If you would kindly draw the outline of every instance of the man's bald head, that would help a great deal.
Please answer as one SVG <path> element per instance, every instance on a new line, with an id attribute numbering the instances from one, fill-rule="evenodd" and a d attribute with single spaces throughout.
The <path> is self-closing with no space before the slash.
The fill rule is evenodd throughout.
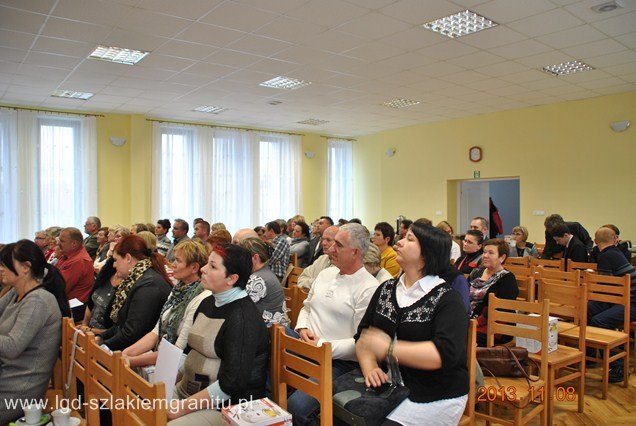
<path id="1" fill-rule="evenodd" d="M 606 227 L 600 227 L 595 233 L 595 241 L 600 250 L 610 246 L 615 245 L 616 239 L 616 235 L 615 231 L 610 228 Z"/>
<path id="2" fill-rule="evenodd" d="M 244 239 L 249 238 L 259 238 L 258 234 L 252 229 L 248 228 L 244 228 L 237 231 L 234 235 L 232 241 L 234 244 L 238 244 L 242 242 Z"/>

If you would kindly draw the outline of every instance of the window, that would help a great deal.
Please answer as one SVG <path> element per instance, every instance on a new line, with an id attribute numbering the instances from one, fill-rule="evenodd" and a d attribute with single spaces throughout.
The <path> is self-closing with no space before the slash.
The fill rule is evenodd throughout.
<path id="1" fill-rule="evenodd" d="M 252 227 L 274 219 L 290 217 L 297 213 L 300 203 L 300 177 L 301 149 L 300 138 L 289 135 L 213 128 L 200 126 L 179 126 L 155 123 L 153 171 L 157 179 L 153 178 L 153 215 L 157 218 L 182 218 L 189 222 L 195 217 L 202 217 L 211 222 L 223 222 L 231 232 L 241 228 Z"/>
<path id="2" fill-rule="evenodd" d="M 328 215 L 334 219 L 341 218 L 350 219 L 353 215 L 353 181 L 352 172 L 353 162 L 352 145 L 351 141 L 332 139 L 328 139 L 328 171 L 327 194 L 327 209 Z"/>
<path id="3" fill-rule="evenodd" d="M 23 238 L 32 238 L 35 231 L 52 226 L 72 226 L 80 228 L 87 216 L 97 214 L 96 134 L 94 117 L 76 117 L 44 115 L 29 111 L 3 111 L 0 115 L 0 153 L 2 168 L 0 173 L 3 201 L 3 207 L 0 213 L 0 238 L 4 243 Z"/>

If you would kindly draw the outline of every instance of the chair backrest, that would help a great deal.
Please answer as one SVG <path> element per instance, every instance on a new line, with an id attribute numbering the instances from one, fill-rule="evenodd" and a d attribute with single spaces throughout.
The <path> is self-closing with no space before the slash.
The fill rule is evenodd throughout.
<path id="1" fill-rule="evenodd" d="M 69 370 L 72 369 L 69 398 L 74 399 L 78 399 L 77 382 L 80 381 L 85 388 L 87 381 L 87 377 L 88 355 L 87 348 L 89 341 L 94 340 L 95 336 L 91 333 L 87 334 L 82 331 L 77 332 L 77 340 L 74 345 L 74 337 L 77 330 L 72 319 L 68 318 L 63 318 L 63 338 L 62 347 L 63 355 L 62 364 L 64 368 L 64 375 L 63 380 L 67 382 Z M 77 346 L 73 354 L 73 346 Z"/>
<path id="2" fill-rule="evenodd" d="M 299 314 L 303 306 L 303 301 L 307 298 L 308 294 L 305 289 L 301 288 L 296 285 L 291 286 L 283 288 L 292 328 L 295 327 Z"/>
<path id="3" fill-rule="evenodd" d="M 491 348 L 494 344 L 494 339 L 496 334 L 533 339 L 541 342 L 541 348 L 546 349 L 548 345 L 548 334 L 549 300 L 545 299 L 541 302 L 530 302 L 497 298 L 493 293 L 489 295 L 487 334 L 487 346 Z M 548 350 L 541 350 L 541 360 L 538 376 L 547 381 L 548 363 Z"/>
<path id="4" fill-rule="evenodd" d="M 532 302 L 536 301 L 535 290 L 534 278 L 531 276 L 520 277 L 516 277 L 516 279 L 519 291 L 518 295 L 517 300 Z"/>
<path id="5" fill-rule="evenodd" d="M 583 272 L 584 271 L 590 269 L 594 271 L 595 273 L 597 270 L 597 263 L 583 262 L 574 262 L 576 261 L 569 260 L 567 264 L 567 271 L 571 272 L 572 271 L 579 270 Z"/>
<path id="6" fill-rule="evenodd" d="M 119 366 L 121 355 L 120 351 L 109 353 L 104 350 L 93 340 L 90 340 L 87 347 L 88 357 L 86 399 L 88 403 L 93 400 L 101 400 L 114 401 L 116 397 L 119 384 Z M 86 409 L 87 415 L 86 414 L 87 422 L 91 425 L 100 425 L 100 413 L 99 404 L 89 404 Z M 119 413 L 114 410 L 114 407 L 110 407 L 113 424 L 119 424 L 116 418 Z"/>
<path id="7" fill-rule="evenodd" d="M 542 255 L 545 248 L 545 243 L 536 243 L 536 242 L 534 243 L 536 250 L 537 248 L 538 255 L 540 256 Z"/>
<path id="8" fill-rule="evenodd" d="M 557 270 L 552 268 L 538 267 L 536 270 L 538 279 L 545 278 L 545 279 L 556 280 L 562 281 L 562 284 L 567 284 L 576 286 L 580 286 L 581 276 L 581 272 L 578 270 L 572 271 L 570 272 Z"/>
<path id="9" fill-rule="evenodd" d="M 514 265 L 523 267 L 528 268 L 530 265 L 530 258 L 528 257 L 507 257 L 504 263 L 504 265 L 508 266 L 509 265 Z"/>
<path id="10" fill-rule="evenodd" d="M 298 265 L 298 255 L 297 253 L 293 253 L 290 255 L 289 264 L 295 267 L 299 266 Z"/>
<path id="11" fill-rule="evenodd" d="M 122 357 L 119 362 L 118 368 L 119 382 L 117 398 L 122 401 L 127 401 L 125 410 L 121 410 L 118 414 L 122 425 L 166 426 L 167 422 L 167 406 L 165 384 L 161 382 L 155 384 L 151 384 L 134 372 Z"/>
<path id="12" fill-rule="evenodd" d="M 587 287 L 584 283 L 578 286 L 564 284 L 563 281 L 541 278 L 539 286 L 540 296 L 540 300 L 549 300 L 550 304 L 549 306 L 550 314 L 579 326 L 579 350 L 585 348 L 585 333 L 587 321 Z"/>
<path id="13" fill-rule="evenodd" d="M 584 282 L 587 286 L 587 297 L 588 301 L 596 301 L 623 305 L 626 313 L 630 311 L 630 275 L 628 274 L 619 277 L 595 274 L 590 272 L 585 272 L 584 277 Z M 628 333 L 629 331 L 629 315 L 624 315 L 624 321 L 623 330 Z"/>
<path id="14" fill-rule="evenodd" d="M 279 343 L 278 386 L 278 403 L 282 408 L 287 409 L 287 385 L 300 390 L 316 399 L 320 404 L 320 411 L 321 425 L 331 425 L 333 421 L 332 392 L 332 352 L 330 343 L 324 343 L 319 347 L 314 346 L 286 335 L 284 329 L 278 328 Z"/>
<path id="15" fill-rule="evenodd" d="M 287 287 L 289 287 L 297 285 L 299 276 L 300 276 L 304 269 L 296 266 L 294 266 L 294 267 L 291 271 L 288 277 L 287 283 Z"/>
<path id="16" fill-rule="evenodd" d="M 270 372 L 271 394 L 270 399 L 276 403 L 278 403 L 278 388 L 279 374 L 278 370 L 279 366 L 279 353 L 280 349 L 278 329 L 281 328 L 278 324 L 272 323 L 268 330 L 270 339 Z"/>
<path id="17" fill-rule="evenodd" d="M 476 332 L 477 322 L 475 319 L 469 321 L 467 344 L 467 366 L 469 374 L 469 391 L 467 403 L 464 411 L 464 415 L 460 424 L 473 424 L 475 415 L 475 397 L 476 391 L 475 387 L 476 375 L 476 351 L 477 345 L 476 340 L 477 330 Z"/>
<path id="18" fill-rule="evenodd" d="M 515 265 L 510 265 L 506 264 L 504 269 L 506 269 L 515 275 L 515 276 L 518 280 L 525 277 L 532 277 L 534 272 L 532 267 L 526 267 Z"/>
<path id="19" fill-rule="evenodd" d="M 531 258 L 531 266 L 542 266 L 546 268 L 550 268 L 565 271 L 565 259 L 553 259 L 555 260 L 536 258 Z"/>

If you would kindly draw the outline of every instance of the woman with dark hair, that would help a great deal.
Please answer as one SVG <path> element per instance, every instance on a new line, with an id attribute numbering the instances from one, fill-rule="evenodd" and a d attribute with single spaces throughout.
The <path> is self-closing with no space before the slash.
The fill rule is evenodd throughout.
<path id="1" fill-rule="evenodd" d="M 177 408 L 170 404 L 169 419 L 178 419 L 170 425 L 222 424 L 221 412 L 215 410 L 222 404 L 236 403 L 241 399 L 249 401 L 264 397 L 269 354 L 269 335 L 261 315 L 245 290 L 252 268 L 252 257 L 245 248 L 232 244 L 216 247 L 209 257 L 208 262 L 203 269 L 202 286 L 213 293 L 213 297 L 207 297 L 199 306 L 189 335 L 182 379 L 176 384 L 175 395 L 182 400 Z"/>
<path id="2" fill-rule="evenodd" d="M 387 417 L 389 421 L 405 425 L 442 424 L 457 424 L 465 407 L 469 388 L 469 380 L 466 365 L 466 342 L 468 319 L 465 307 L 459 294 L 439 276 L 449 263 L 450 239 L 443 231 L 428 225 L 413 223 L 405 237 L 397 243 L 397 261 L 403 271 L 399 277 L 385 282 L 376 291 L 359 326 L 356 336 L 356 353 L 367 387 L 378 387 L 390 380 L 379 364 L 387 358 L 393 363 L 399 361 L 399 373 L 405 384 L 410 390 L 410 396 L 391 412 Z"/>
<path id="3" fill-rule="evenodd" d="M 486 346 L 488 302 L 489 294 L 494 293 L 497 298 L 515 300 L 519 292 L 518 286 L 515 275 L 502 267 L 508 255 L 509 245 L 502 239 L 489 239 L 484 244 L 482 266 L 473 270 L 469 277 L 470 285 L 470 299 L 471 311 L 470 316 L 477 319 L 477 340 L 478 346 Z M 508 342 L 510 338 L 501 336 L 495 339 L 497 344 Z"/>
<path id="4" fill-rule="evenodd" d="M 155 234 L 157 237 L 157 249 L 160 254 L 165 257 L 172 243 L 170 239 L 167 235 L 170 229 L 171 225 L 170 221 L 167 219 L 162 219 L 157 221 L 155 228 Z"/>
<path id="5" fill-rule="evenodd" d="M 246 288 L 247 293 L 255 304 L 262 316 L 265 323 L 276 323 L 286 326 L 290 326 L 290 321 L 286 313 L 285 296 L 280 282 L 270 269 L 267 263 L 270 257 L 268 245 L 259 238 L 252 237 L 244 239 L 240 242 L 240 246 L 244 247 L 250 252 L 252 259 L 252 273 L 249 278 Z"/>
<path id="6" fill-rule="evenodd" d="M 463 241 L 463 255 L 459 257 L 453 266 L 464 274 L 469 274 L 476 268 L 480 266 L 483 252 L 483 243 L 484 237 L 482 232 L 478 230 L 468 230 Z"/>
<path id="7" fill-rule="evenodd" d="M 267 238 L 265 236 L 265 228 L 262 226 L 256 226 L 254 229 L 254 231 L 259 235 L 257 236 L 263 240 L 263 241 L 267 242 Z"/>
<path id="8" fill-rule="evenodd" d="M 6 245 L 0 252 L 0 274 L 3 284 L 11 287 L 10 291 L 0 299 L 0 424 L 5 424 L 16 420 L 23 415 L 22 406 L 8 407 L 8 401 L 17 397 L 27 400 L 37 400 L 44 397 L 56 361 L 58 357 L 61 340 L 61 320 L 63 316 L 70 317 L 70 309 L 65 294 L 65 283 L 56 268 L 47 264 L 43 252 L 33 241 L 21 240 L 16 243 Z"/>
<path id="9" fill-rule="evenodd" d="M 297 222 L 293 229 L 290 250 L 291 254 L 297 254 L 298 262 L 298 266 L 304 268 L 309 265 L 310 257 L 310 230 L 308 225 L 304 222 Z"/>
<path id="10" fill-rule="evenodd" d="M 123 281 L 116 289 L 110 312 L 110 317 L 114 325 L 97 337 L 98 342 L 106 344 L 113 351 L 122 350 L 134 343 L 151 330 L 158 319 L 162 308 L 171 290 L 170 282 L 159 254 L 151 251 L 141 237 L 134 235 L 130 235 L 121 239 L 115 247 L 113 256 L 116 272 Z"/>
<path id="11" fill-rule="evenodd" d="M 115 293 L 116 289 L 123 280 L 116 272 L 114 265 L 115 260 L 111 256 L 102 267 L 95 280 L 91 294 L 87 300 L 84 318 L 80 327 L 85 331 L 90 331 L 97 335 L 102 333 L 113 325 L 110 315 L 110 309 Z"/>

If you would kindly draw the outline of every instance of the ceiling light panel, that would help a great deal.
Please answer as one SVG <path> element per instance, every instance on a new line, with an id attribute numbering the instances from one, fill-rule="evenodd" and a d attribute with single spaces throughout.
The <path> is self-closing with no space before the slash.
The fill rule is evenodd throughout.
<path id="1" fill-rule="evenodd" d="M 134 65 L 150 53 L 148 52 L 131 49 L 98 45 L 98 46 L 88 57 L 103 60 L 111 62 L 129 65 Z"/>
<path id="2" fill-rule="evenodd" d="M 435 20 L 421 25 L 425 28 L 451 38 L 456 38 L 470 34 L 499 25 L 495 22 L 469 10 L 464 11 Z"/>
<path id="3" fill-rule="evenodd" d="M 277 77 L 259 84 L 261 86 L 280 89 L 292 90 L 307 86 L 311 84 L 311 82 L 290 78 L 282 76 Z"/>
<path id="4" fill-rule="evenodd" d="M 313 119 L 309 119 L 297 122 L 299 124 L 313 125 L 315 126 L 325 124 L 329 122 L 330 121 L 325 120 L 315 119 L 311 118 Z"/>
<path id="5" fill-rule="evenodd" d="M 94 96 L 94 94 L 89 92 L 81 92 L 66 90 L 55 90 L 50 96 L 57 97 L 68 98 L 82 100 L 87 100 Z"/>
<path id="6" fill-rule="evenodd" d="M 401 99 L 396 99 L 382 103 L 384 104 L 381 105 L 385 106 L 398 109 L 420 104 L 420 101 L 411 100 L 405 99 L 403 99 L 399 98 Z"/>
<path id="7" fill-rule="evenodd" d="M 193 111 L 203 112 L 208 113 L 215 114 L 219 114 L 229 109 L 226 108 L 214 106 L 212 106 L 202 105 L 194 109 Z"/>
<path id="8" fill-rule="evenodd" d="M 593 70 L 594 68 L 582 62 L 578 61 L 571 61 L 565 63 L 550 65 L 543 67 L 542 70 L 550 74 L 557 76 L 563 75 L 567 75 L 579 72 Z"/>

